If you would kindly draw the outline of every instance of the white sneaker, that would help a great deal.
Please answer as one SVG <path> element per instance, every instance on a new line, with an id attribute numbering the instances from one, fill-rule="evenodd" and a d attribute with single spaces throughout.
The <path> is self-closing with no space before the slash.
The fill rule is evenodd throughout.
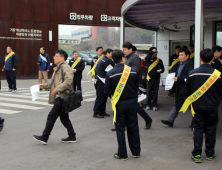
<path id="1" fill-rule="evenodd" d="M 17 92 L 17 90 L 12 90 L 13 93 Z"/>
<path id="2" fill-rule="evenodd" d="M 12 89 L 8 89 L 7 92 L 12 92 Z"/>
<path id="3" fill-rule="evenodd" d="M 153 111 L 157 111 L 157 107 L 153 107 Z"/>
<path id="4" fill-rule="evenodd" d="M 146 110 L 150 110 L 150 106 L 146 106 Z"/>

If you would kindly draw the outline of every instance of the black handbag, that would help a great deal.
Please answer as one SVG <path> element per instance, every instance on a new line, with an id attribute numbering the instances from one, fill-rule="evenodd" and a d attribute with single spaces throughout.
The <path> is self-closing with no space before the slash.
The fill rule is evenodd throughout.
<path id="1" fill-rule="evenodd" d="M 69 93 L 70 94 L 65 95 L 63 99 L 62 100 L 63 104 L 62 105 L 63 112 L 67 113 L 71 112 L 76 109 L 80 107 L 81 105 L 81 101 L 83 100 L 81 91 L 77 90 L 79 91 L 74 91 L 74 90 Z M 62 82 L 64 82 L 63 67 L 61 66 Z"/>

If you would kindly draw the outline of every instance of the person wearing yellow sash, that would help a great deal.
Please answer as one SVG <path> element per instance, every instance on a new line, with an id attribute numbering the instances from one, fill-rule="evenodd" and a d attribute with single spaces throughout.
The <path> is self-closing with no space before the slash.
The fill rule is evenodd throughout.
<path id="1" fill-rule="evenodd" d="M 145 60 L 149 62 L 149 65 L 147 77 L 147 103 L 146 110 L 150 110 L 151 106 L 151 101 L 153 98 L 153 110 L 156 111 L 157 109 L 158 94 L 160 81 L 160 74 L 164 72 L 165 69 L 163 64 L 162 60 L 157 57 L 157 48 L 153 47 L 152 46 L 149 50 L 148 54 L 145 59 Z"/>
<path id="2" fill-rule="evenodd" d="M 97 63 L 97 68 L 96 70 L 97 74 L 95 78 L 97 80 L 95 85 L 96 89 L 96 98 L 93 110 L 93 117 L 96 118 L 104 118 L 104 116 L 110 116 L 110 115 L 106 113 L 106 106 L 107 98 L 108 98 L 104 93 L 104 82 L 102 82 L 101 78 L 104 79 L 108 71 L 114 67 L 114 63 L 112 60 L 112 54 L 113 50 L 111 49 L 106 49 L 104 52 L 105 56 Z"/>
<path id="3" fill-rule="evenodd" d="M 192 152 L 192 156 L 191 157 L 194 162 L 199 163 L 201 162 L 201 158 L 203 141 L 203 133 L 205 133 L 205 147 L 206 159 L 209 161 L 213 160 L 215 156 L 215 150 L 214 150 L 216 142 L 216 131 L 219 119 L 218 114 L 218 109 L 220 102 L 220 97 L 222 94 L 222 87 L 221 72 L 213 68 L 211 65 L 213 58 L 211 49 L 205 49 L 200 52 L 200 58 L 201 66 L 198 68 L 191 71 L 187 80 L 186 84 L 186 88 L 190 95 L 184 103 L 180 111 L 186 112 L 187 107 L 191 104 L 191 110 L 194 115 L 193 120 L 193 134 L 194 148 Z"/>
<path id="4" fill-rule="evenodd" d="M 214 46 L 212 49 L 212 53 L 214 57 L 214 61 L 213 59 L 211 66 L 212 64 L 212 67 L 217 69 L 218 71 L 222 72 L 222 65 L 220 61 L 218 59 L 221 57 L 222 53 L 222 47 L 218 46 Z"/>
<path id="5" fill-rule="evenodd" d="M 186 81 L 189 75 L 189 73 L 192 69 L 193 71 L 193 62 L 189 59 L 190 57 L 190 52 L 187 50 L 181 50 L 179 54 L 179 59 L 180 61 L 178 69 L 174 78 L 174 85 L 176 90 L 174 103 L 170 113 L 167 120 L 161 120 L 162 123 L 169 126 L 169 127 L 173 127 L 175 119 L 176 119 L 179 113 L 178 111 L 186 99 L 188 95 L 185 89 L 186 85 Z"/>
<path id="6" fill-rule="evenodd" d="M 118 145 L 118 152 L 114 154 L 114 158 L 124 160 L 128 160 L 125 137 L 125 128 L 127 132 L 129 146 L 133 156 L 133 158 L 139 158 L 141 149 L 140 146 L 140 138 L 138 124 L 137 110 L 138 96 L 138 77 L 135 69 L 128 66 L 124 64 L 125 62 L 125 58 L 124 53 L 120 50 L 114 50 L 112 56 L 115 63 L 116 64 L 113 69 L 109 71 L 106 75 L 105 83 L 104 87 L 104 91 L 107 96 L 112 96 L 111 102 L 112 104 L 112 108 L 114 112 L 114 121 L 116 130 Z"/>
<path id="7" fill-rule="evenodd" d="M 93 68 L 96 63 L 96 62 L 100 57 L 102 55 L 103 49 L 102 47 L 97 47 L 96 50 L 97 55 L 91 59 L 93 59 L 93 61 L 91 63 L 91 69 L 93 69 Z M 95 77 L 95 75 L 92 75 L 92 79 L 96 78 Z M 96 70 L 95 68 L 95 72 L 96 74 Z"/>
<path id="8" fill-rule="evenodd" d="M 77 88 L 77 90 L 82 91 L 81 84 L 82 77 L 82 73 L 85 68 L 85 64 L 83 60 L 79 56 L 77 51 L 73 51 L 72 54 L 73 58 L 69 61 L 69 64 L 73 71 L 74 76 L 73 77 L 73 90 L 76 91 L 76 86 Z"/>
<path id="9" fill-rule="evenodd" d="M 2 71 L 6 70 L 6 76 L 8 84 L 9 90 L 8 88 L 8 92 L 13 92 L 14 94 L 17 90 L 16 85 L 16 71 L 18 64 L 18 58 L 17 53 L 16 55 L 14 51 L 13 53 L 13 48 L 12 46 L 8 46 L 6 52 L 7 50 L 7 54 L 5 55 L 5 59 L 3 63 Z"/>

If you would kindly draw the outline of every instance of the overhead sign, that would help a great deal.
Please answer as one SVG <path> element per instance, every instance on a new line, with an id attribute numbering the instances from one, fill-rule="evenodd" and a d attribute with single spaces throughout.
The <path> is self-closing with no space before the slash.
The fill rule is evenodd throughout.
<path id="1" fill-rule="evenodd" d="M 70 20 L 93 20 L 93 15 L 81 15 L 74 13 L 70 13 Z"/>
<path id="2" fill-rule="evenodd" d="M 115 21 L 121 21 L 121 17 L 115 16 L 101 15 L 101 20 L 102 22 Z"/>

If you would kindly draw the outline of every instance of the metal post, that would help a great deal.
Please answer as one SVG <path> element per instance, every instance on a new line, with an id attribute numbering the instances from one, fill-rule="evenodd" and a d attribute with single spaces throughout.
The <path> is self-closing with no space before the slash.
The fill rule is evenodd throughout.
<path id="1" fill-rule="evenodd" d="M 199 67 L 200 66 L 199 55 L 200 52 L 203 48 L 203 0 L 195 0 L 195 57 L 194 64 L 195 68 Z"/>
<path id="2" fill-rule="evenodd" d="M 125 20 L 124 16 L 121 17 L 120 28 L 120 49 L 122 49 L 122 46 L 125 41 Z"/>

